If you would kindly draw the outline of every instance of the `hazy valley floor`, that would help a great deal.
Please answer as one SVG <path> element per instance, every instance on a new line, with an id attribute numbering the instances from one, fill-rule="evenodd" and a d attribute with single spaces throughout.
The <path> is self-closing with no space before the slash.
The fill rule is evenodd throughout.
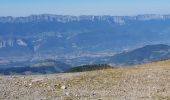
<path id="1" fill-rule="evenodd" d="M 156 62 L 148 64 L 140 65 L 136 66 L 132 68 L 123 68 L 109 69 L 97 71 L 84 72 L 80 73 L 68 73 L 49 75 L 41 75 L 19 76 L 0 76 L 0 100 L 162 100 L 162 99 L 166 100 L 170 100 L 170 61 L 164 61 L 160 62 Z"/>

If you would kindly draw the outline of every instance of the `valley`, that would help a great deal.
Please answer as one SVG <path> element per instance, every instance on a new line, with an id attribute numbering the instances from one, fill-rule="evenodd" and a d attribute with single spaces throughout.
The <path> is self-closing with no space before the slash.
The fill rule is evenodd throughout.
<path id="1" fill-rule="evenodd" d="M 88 55 L 87 55 L 84 57 L 71 58 L 66 60 L 62 59 L 55 60 L 51 59 L 39 60 L 17 61 L 13 62 L 4 62 L 2 61 L 0 65 L 0 74 L 5 75 L 10 75 L 21 74 L 23 75 L 28 74 L 26 75 L 33 74 L 50 74 L 67 72 L 69 70 L 73 68 L 80 67 L 85 68 L 87 64 L 87 70 L 94 65 L 95 66 L 105 65 L 109 65 L 115 67 L 122 67 L 133 66 L 135 65 L 148 63 L 150 62 L 163 60 L 170 59 L 170 46 L 162 44 L 158 44 L 156 45 L 149 45 L 130 51 L 119 53 L 112 56 L 107 56 L 103 57 L 99 56 L 95 57 L 88 57 Z M 95 68 L 96 67 L 92 68 L 95 69 Z M 74 62 L 74 66 L 73 64 Z"/>

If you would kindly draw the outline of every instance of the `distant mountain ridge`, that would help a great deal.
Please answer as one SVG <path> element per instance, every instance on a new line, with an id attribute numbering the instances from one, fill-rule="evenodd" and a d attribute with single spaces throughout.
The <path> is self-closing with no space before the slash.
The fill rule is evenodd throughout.
<path id="1" fill-rule="evenodd" d="M 55 22 L 68 23 L 66 22 L 80 21 L 85 20 L 94 21 L 98 20 L 99 21 L 109 21 L 115 23 L 121 24 L 125 24 L 126 21 L 141 20 L 139 21 L 150 20 L 155 20 L 159 19 L 163 20 L 170 19 L 170 15 L 165 15 L 149 14 L 144 15 L 130 16 L 117 16 L 103 15 L 99 16 L 95 15 L 82 15 L 78 16 L 64 15 L 60 15 L 46 14 L 42 14 L 40 15 L 33 15 L 26 17 L 14 17 L 10 16 L 4 17 L 0 17 L 0 22 L 3 23 L 18 23 L 35 22 L 43 22 L 41 21 Z"/>
<path id="2" fill-rule="evenodd" d="M 107 64 L 109 63 L 115 65 L 130 65 L 141 64 L 150 62 L 154 61 L 158 61 L 163 60 L 170 59 L 170 46 L 162 44 L 157 44 L 159 45 L 148 45 L 141 48 L 136 49 L 131 51 L 125 52 L 118 54 L 115 55 L 111 57 L 102 58 L 102 59 L 98 61 L 99 63 L 104 62 L 102 63 L 107 63 Z"/>
<path id="3" fill-rule="evenodd" d="M 9 63 L 2 65 L 4 64 L 0 64 L 0 74 L 6 75 L 21 74 L 48 74 L 61 73 L 66 71 L 70 69 L 71 68 L 73 68 L 69 65 L 58 61 L 48 59 L 46 60 L 39 61 L 25 62 L 13 62 Z"/>

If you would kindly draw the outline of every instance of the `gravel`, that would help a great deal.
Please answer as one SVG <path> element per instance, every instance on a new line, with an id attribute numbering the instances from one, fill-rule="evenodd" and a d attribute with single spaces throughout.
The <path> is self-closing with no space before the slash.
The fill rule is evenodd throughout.
<path id="1" fill-rule="evenodd" d="M 123 68 L 109 69 L 97 71 L 84 72 L 80 73 L 67 73 L 47 75 L 32 75 L 24 76 L 20 75 L 8 76 L 0 76 L 0 100 L 170 100 L 170 71 L 169 62 L 168 64 L 160 62 L 156 62 L 158 63 L 154 63 L 136 66 L 132 68 Z"/>

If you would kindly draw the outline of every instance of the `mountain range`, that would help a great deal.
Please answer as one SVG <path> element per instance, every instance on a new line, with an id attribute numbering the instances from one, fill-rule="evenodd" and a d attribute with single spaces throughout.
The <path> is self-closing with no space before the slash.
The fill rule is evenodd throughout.
<path id="1" fill-rule="evenodd" d="M 61 62 L 66 63 L 72 66 L 77 66 L 85 64 L 92 64 L 96 62 L 96 59 L 111 57 L 114 61 L 114 56 L 123 52 L 128 52 L 146 45 L 163 44 L 170 45 L 169 35 L 170 37 L 170 15 L 155 15 L 153 14 L 149 15 L 127 16 L 96 16 L 88 15 L 80 16 L 58 15 L 43 14 L 41 15 L 33 15 L 26 17 L 14 17 L 10 16 L 4 17 L 0 17 L 0 64 L 8 63 L 13 62 L 23 62 L 36 61 L 40 60 L 50 59 Z M 110 60 L 109 63 L 113 63 Z"/>

